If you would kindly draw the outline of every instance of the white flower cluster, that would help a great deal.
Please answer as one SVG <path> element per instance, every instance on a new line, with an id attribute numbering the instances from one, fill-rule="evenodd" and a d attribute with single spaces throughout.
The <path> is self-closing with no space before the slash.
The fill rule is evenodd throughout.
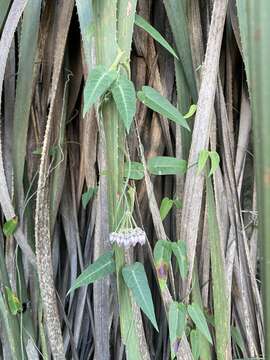
<path id="1" fill-rule="evenodd" d="M 145 244 L 146 238 L 146 234 L 141 228 L 137 227 L 136 228 L 123 230 L 120 232 L 114 232 L 110 233 L 109 238 L 110 242 L 112 243 L 116 243 L 120 246 L 122 246 L 126 248 L 133 247 L 138 243 L 142 245 Z"/>

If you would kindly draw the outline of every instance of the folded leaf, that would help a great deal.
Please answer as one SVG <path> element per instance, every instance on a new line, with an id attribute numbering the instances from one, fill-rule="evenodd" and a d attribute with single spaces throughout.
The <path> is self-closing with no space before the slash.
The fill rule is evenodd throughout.
<path id="1" fill-rule="evenodd" d="M 108 90 L 117 77 L 117 72 L 114 70 L 107 70 L 104 65 L 99 65 L 92 70 L 91 70 L 84 89 L 84 103 L 83 116 L 88 112 L 90 108 L 99 98 L 101 96 Z"/>
<path id="2" fill-rule="evenodd" d="M 16 215 L 15 217 L 11 219 L 4 223 L 3 228 L 3 232 L 5 236 L 9 236 L 13 235 L 16 230 L 16 229 L 18 225 L 18 218 Z"/>
<path id="3" fill-rule="evenodd" d="M 171 352 L 171 359 L 174 359 L 178 351 L 179 346 L 180 344 L 181 338 L 185 330 L 186 324 L 186 318 L 187 312 L 186 307 L 183 303 L 172 302 L 169 309 L 169 332 L 170 336 Z"/>
<path id="4" fill-rule="evenodd" d="M 174 241 L 171 245 L 172 251 L 177 260 L 177 261 L 182 279 L 184 279 L 187 277 L 188 269 L 187 251 L 186 247 L 186 243 L 183 241 L 178 241 L 177 243 L 175 242 Z"/>
<path id="5" fill-rule="evenodd" d="M 158 240 L 156 244 L 155 245 L 153 254 L 154 256 L 155 262 L 156 264 L 160 262 L 162 262 L 168 265 L 171 259 L 171 242 L 166 240 Z"/>
<path id="6" fill-rule="evenodd" d="M 165 288 L 167 281 L 168 272 L 169 264 L 171 260 L 171 242 L 166 240 L 158 240 L 156 244 L 155 245 L 153 254 L 154 256 L 156 270 L 159 283 L 161 290 Z"/>
<path id="7" fill-rule="evenodd" d="M 211 160 L 211 168 L 208 176 L 211 177 L 209 176 L 213 175 L 219 166 L 220 161 L 220 157 L 218 153 L 215 151 L 210 151 L 209 154 L 209 156 Z"/>
<path id="8" fill-rule="evenodd" d="M 193 116 L 195 113 L 197 109 L 197 106 L 194 104 L 193 103 L 190 107 L 190 108 L 187 114 L 184 115 L 184 118 L 187 119 Z"/>
<path id="9" fill-rule="evenodd" d="M 16 315 L 18 312 L 22 311 L 22 304 L 18 298 L 9 287 L 5 286 L 6 294 L 7 301 L 10 311 L 12 315 Z"/>
<path id="10" fill-rule="evenodd" d="M 174 201 L 173 200 L 168 198 L 169 197 L 164 197 L 166 198 L 163 198 L 161 203 L 160 210 L 160 216 L 162 221 L 166 218 L 172 207 L 174 203 Z"/>
<path id="11" fill-rule="evenodd" d="M 209 156 L 209 151 L 204 149 L 200 151 L 199 155 L 197 171 L 197 174 L 201 173 L 202 171 L 205 167 L 207 160 Z"/>
<path id="12" fill-rule="evenodd" d="M 136 111 L 136 95 L 134 86 L 132 82 L 126 78 L 122 77 L 116 81 L 111 90 L 112 90 L 113 97 L 116 104 L 117 109 L 126 129 L 127 132 L 129 132 L 132 121 Z"/>

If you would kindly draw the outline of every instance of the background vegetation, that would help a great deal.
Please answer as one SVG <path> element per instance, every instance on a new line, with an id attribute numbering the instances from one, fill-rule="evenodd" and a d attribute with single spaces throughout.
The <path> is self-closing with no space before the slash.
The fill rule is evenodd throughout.
<path id="1" fill-rule="evenodd" d="M 268 21 L 270 3 L 238 0 L 75 0 L 0 0 L 0 101 L 1 117 L 0 184 L 1 222 L 0 241 L 0 353 L 2 359 L 175 359 L 258 359 L 269 353 L 270 341 L 265 345 L 261 292 L 261 280 L 268 277 L 269 198 L 268 129 L 269 78 Z M 129 228 L 142 228 L 147 235 L 145 244 L 127 247 L 108 241 L 113 238 L 126 242 Z M 260 234 L 264 264 L 260 273 L 257 201 L 260 209 Z M 268 286 L 265 280 L 264 300 L 267 305 Z M 269 313 L 265 308 L 266 330 Z M 256 192 L 254 163 L 257 171 Z"/>

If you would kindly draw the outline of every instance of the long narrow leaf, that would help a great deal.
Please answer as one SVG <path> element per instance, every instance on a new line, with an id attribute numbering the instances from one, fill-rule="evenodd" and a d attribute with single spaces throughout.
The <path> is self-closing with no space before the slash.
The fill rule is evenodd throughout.
<path id="1" fill-rule="evenodd" d="M 193 67 L 193 64 L 189 39 L 189 32 L 187 18 L 185 10 L 184 1 L 180 0 L 163 0 L 164 5 L 166 10 L 170 25 L 173 33 L 175 45 L 183 66 L 183 69 L 185 74 L 185 78 L 189 86 L 189 89 L 193 100 L 196 104 L 198 95 L 197 90 Z"/>
<path id="2" fill-rule="evenodd" d="M 129 266 L 125 266 L 122 271 L 123 276 L 125 281 L 127 285 L 131 290 L 134 297 L 137 303 L 144 312 L 154 326 L 157 331 L 158 329 L 154 309 L 152 298 L 147 279 L 143 265 L 137 262 Z"/>
<path id="3" fill-rule="evenodd" d="M 162 156 L 158 156 L 152 158 L 148 160 L 147 167 L 150 173 L 154 175 L 183 175 L 186 171 L 186 161 L 184 160 L 177 159 L 173 157 Z"/>
<path id="4" fill-rule="evenodd" d="M 88 70 L 89 70 L 91 65 L 92 41 L 92 35 L 90 31 L 88 30 L 91 30 L 91 26 L 94 27 L 94 25 L 92 17 L 92 3 L 87 0 L 76 0 L 76 5 L 78 13 L 79 20 L 81 33 L 83 44 L 84 52 L 86 60 L 88 66 Z"/>
<path id="5" fill-rule="evenodd" d="M 112 273 L 115 272 L 115 264 L 112 251 L 110 251 L 99 257 L 96 261 L 88 266 L 80 275 L 76 280 L 68 292 L 68 294 L 78 288 L 82 286 L 85 286 L 90 284 L 97 280 L 101 279 L 107 275 Z"/>
<path id="6" fill-rule="evenodd" d="M 139 100 L 143 102 L 146 106 L 171 120 L 189 130 L 189 126 L 181 113 L 165 98 L 158 92 L 154 89 L 148 86 L 143 86 L 142 90 L 137 93 Z"/>
<path id="7" fill-rule="evenodd" d="M 11 2 L 11 0 L 1 0 L 0 3 L 0 10 L 1 8 L 0 17 L 0 32 L 2 27 L 2 26 L 4 22 L 5 17 L 7 16 L 7 12 L 10 4 Z"/>
<path id="8" fill-rule="evenodd" d="M 159 32 L 144 19 L 140 16 L 136 14 L 135 19 L 135 24 L 144 30 L 154 39 L 161 45 L 178 60 L 180 60 L 179 59 L 175 51 L 171 46 L 162 36 Z"/>
<path id="9" fill-rule="evenodd" d="M 230 342 L 230 333 L 229 312 L 226 287 L 225 269 L 224 258 L 222 255 L 222 250 L 218 224 L 212 184 L 210 179 L 207 177 L 206 186 L 207 207 L 208 215 L 208 221 L 209 235 L 211 258 L 211 267 L 213 283 L 214 312 L 215 326 L 217 359 L 220 360 L 228 358 Z"/>
<path id="10" fill-rule="evenodd" d="M 187 310 L 190 317 L 196 326 L 199 331 L 206 337 L 210 344 L 211 343 L 212 345 L 212 340 L 207 323 L 204 315 L 202 311 L 199 306 L 195 303 L 188 305 Z"/>
<path id="11" fill-rule="evenodd" d="M 178 351 L 179 346 L 183 333 L 185 330 L 186 326 L 186 322 L 187 310 L 185 305 L 181 303 L 174 302 L 170 305 L 169 314 L 169 331 L 170 335 L 171 351 L 171 359 L 174 359 Z"/>

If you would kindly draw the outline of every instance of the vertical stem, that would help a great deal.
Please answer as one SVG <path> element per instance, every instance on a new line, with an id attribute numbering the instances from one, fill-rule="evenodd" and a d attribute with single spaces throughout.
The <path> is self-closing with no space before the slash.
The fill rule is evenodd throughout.
<path id="1" fill-rule="evenodd" d="M 249 0 L 245 2 L 245 5 L 238 1 L 238 15 L 240 22 L 242 42 L 244 43 L 244 55 L 246 55 L 245 61 L 248 73 L 248 77 L 252 104 L 255 156 L 256 180 L 258 198 L 259 220 L 259 237 L 262 241 L 261 246 L 261 258 L 263 287 L 264 318 L 265 332 L 265 358 L 269 358 L 270 354 L 270 285 L 269 281 L 270 265 L 270 224 L 269 220 L 270 212 L 270 161 L 269 154 L 270 148 L 269 137 L 270 125 L 269 118 L 270 106 L 269 102 L 270 90 L 269 79 L 270 73 L 269 69 L 270 55 L 270 50 L 268 44 L 270 29 L 270 24 L 267 16 L 270 10 L 270 4 L 268 0 L 263 0 L 257 3 Z"/>
<path id="2" fill-rule="evenodd" d="M 124 51 L 128 58 L 130 50 L 135 9 L 135 1 L 127 1 L 126 16 L 122 17 L 122 12 L 126 10 L 123 2 L 114 0 L 93 0 L 93 7 L 94 17 L 96 20 L 96 44 L 97 64 L 103 64 L 109 68 L 115 60 L 118 50 L 118 46 Z M 101 119 L 104 125 L 106 144 L 106 165 L 107 176 L 109 215 L 110 231 L 114 231 L 118 221 L 121 217 L 121 209 L 117 211 L 119 196 L 122 192 L 123 188 L 124 168 L 124 159 L 123 150 L 125 143 L 125 135 L 123 126 L 112 98 L 110 98 L 102 104 L 101 111 Z M 129 291 L 124 282 L 122 275 L 122 268 L 125 263 L 125 255 L 124 250 L 116 245 L 114 245 L 117 287 L 120 317 L 120 321 L 122 340 L 126 347 L 126 353 L 128 360 L 137 360 L 142 358 L 140 353 L 139 340 L 136 331 L 135 320 L 132 305 L 132 301 Z M 129 20 L 130 14 L 133 14 L 132 29 L 128 23 L 123 24 L 123 19 Z M 115 28 L 118 23 L 118 29 Z M 119 18 L 117 22 L 117 14 Z"/>

